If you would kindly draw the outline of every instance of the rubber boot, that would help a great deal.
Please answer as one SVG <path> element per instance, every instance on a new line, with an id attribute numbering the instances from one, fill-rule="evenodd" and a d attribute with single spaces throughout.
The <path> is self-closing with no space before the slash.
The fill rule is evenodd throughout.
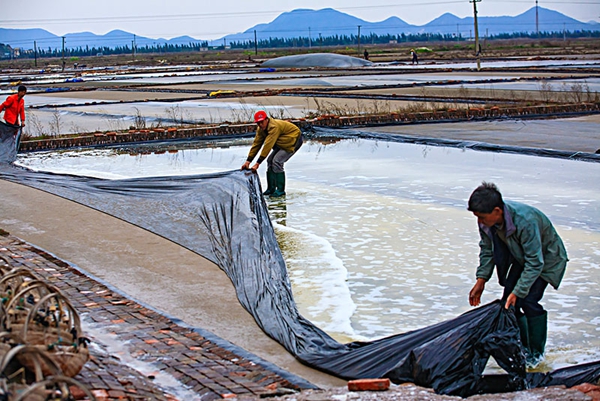
<path id="1" fill-rule="evenodd" d="M 271 197 L 279 197 L 285 195 L 285 172 L 280 172 L 278 173 L 274 173 L 275 177 L 276 186 L 276 190 L 272 193 Z"/>
<path id="2" fill-rule="evenodd" d="M 520 338 L 526 358 L 529 358 L 531 351 L 529 348 L 529 339 L 528 324 L 527 319 L 524 315 L 520 315 L 522 316 L 517 317 L 517 321 L 520 333 Z"/>
<path id="3" fill-rule="evenodd" d="M 528 367 L 536 367 L 543 359 L 547 337 L 547 312 L 544 310 L 544 314 L 534 317 L 528 317 L 527 319 L 529 343 L 529 348 L 531 352 L 531 356 L 527 361 Z"/>
<path id="4" fill-rule="evenodd" d="M 267 190 L 263 192 L 263 195 L 267 196 L 271 195 L 275 192 L 276 188 L 276 182 L 275 173 L 269 169 L 268 169 L 266 173 L 267 181 L 267 186 L 268 184 Z"/>

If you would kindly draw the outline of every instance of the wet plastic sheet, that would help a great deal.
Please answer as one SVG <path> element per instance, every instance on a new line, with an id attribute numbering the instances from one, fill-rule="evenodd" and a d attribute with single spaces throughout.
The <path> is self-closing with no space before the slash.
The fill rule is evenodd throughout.
<path id="1" fill-rule="evenodd" d="M 17 155 L 18 144 L 21 132 L 21 128 L 9 125 L 2 121 L 0 121 L 0 162 L 5 161 L 3 162 L 11 161 L 15 160 Z"/>
<path id="2" fill-rule="evenodd" d="M 465 396 L 479 393 L 515 391 L 530 387 L 564 384 L 570 386 L 585 382 L 596 382 L 600 376 L 600 362 L 566 368 L 545 374 L 527 374 L 514 314 L 504 309 L 499 301 L 474 309 L 454 319 L 418 330 L 369 342 L 339 343 L 299 314 L 293 298 L 284 260 L 278 246 L 256 173 L 233 171 L 207 175 L 156 177 L 119 180 L 109 180 L 32 171 L 13 166 L 15 152 L 3 148 L 0 153 L 5 159 L 0 164 L 0 178 L 37 188 L 80 203 L 122 219 L 169 239 L 213 261 L 230 277 L 240 302 L 264 331 L 305 364 L 345 379 L 387 377 L 396 383 L 411 382 L 435 389 L 437 393 Z M 482 372 L 490 356 L 508 373 L 504 375 L 483 376 Z M 2 131 L 2 146 L 15 146 L 16 139 L 10 131 Z"/>
<path id="3" fill-rule="evenodd" d="M 314 53 L 312 54 L 305 54 L 286 56 L 280 57 L 263 62 L 261 66 L 266 67 L 290 68 L 299 67 L 318 67 L 341 68 L 363 67 L 372 65 L 373 63 L 369 61 L 355 57 L 329 53 Z"/>

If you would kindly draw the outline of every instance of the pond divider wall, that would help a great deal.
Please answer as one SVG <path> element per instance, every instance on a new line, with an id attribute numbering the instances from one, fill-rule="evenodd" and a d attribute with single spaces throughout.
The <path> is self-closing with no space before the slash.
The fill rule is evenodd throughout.
<path id="1" fill-rule="evenodd" d="M 545 105 L 521 107 L 500 107 L 457 109 L 452 109 L 437 111 L 381 114 L 375 115 L 349 116 L 323 115 L 315 118 L 290 120 L 302 128 L 317 126 L 333 128 L 339 128 L 363 126 L 396 125 L 417 123 L 460 122 L 472 120 L 479 120 L 509 118 L 542 118 L 563 117 L 588 114 L 595 114 L 600 112 L 600 103 L 580 103 L 564 105 Z M 253 134 L 256 124 L 247 123 L 245 124 L 229 124 L 211 125 L 188 128 L 161 128 L 130 130 L 126 132 L 109 132 L 77 135 L 44 139 L 31 139 L 22 141 L 19 148 L 19 152 L 28 152 L 86 147 L 107 146 L 128 143 L 194 139 L 210 137 L 235 137 Z"/>

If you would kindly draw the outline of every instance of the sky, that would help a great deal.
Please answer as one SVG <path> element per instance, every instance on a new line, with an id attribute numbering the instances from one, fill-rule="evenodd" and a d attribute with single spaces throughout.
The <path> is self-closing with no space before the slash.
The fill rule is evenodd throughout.
<path id="1" fill-rule="evenodd" d="M 3 1 L 0 22 L 0 28 L 41 28 L 59 36 L 69 33 L 90 32 L 101 35 L 115 29 L 120 29 L 137 35 L 155 39 L 160 38 L 167 39 L 187 35 L 197 39 L 215 39 L 230 34 L 242 32 L 260 23 L 268 23 L 284 12 L 300 9 L 315 9 L 332 8 L 370 22 L 377 22 L 395 16 L 412 25 L 423 25 L 447 12 L 462 18 L 473 15 L 473 4 L 468 0 L 275 0 L 250 1 L 242 0 L 56 0 Z M 555 10 L 583 22 L 595 21 L 600 22 L 600 0 L 538 0 L 538 6 Z M 516 16 L 537 5 L 535 0 L 480 0 L 477 4 L 478 16 Z"/>

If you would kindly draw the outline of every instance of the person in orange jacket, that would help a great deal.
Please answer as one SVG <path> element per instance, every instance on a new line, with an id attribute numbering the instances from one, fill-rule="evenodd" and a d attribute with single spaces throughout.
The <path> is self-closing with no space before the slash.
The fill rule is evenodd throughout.
<path id="1" fill-rule="evenodd" d="M 17 94 L 15 94 L 8 96 L 4 103 L 0 104 L 0 112 L 4 111 L 4 120 L 7 124 L 15 126 L 20 126 L 24 128 L 25 124 L 24 97 L 27 91 L 26 87 L 22 85 L 19 85 Z M 20 117 L 20 123 L 18 122 Z"/>
<path id="2" fill-rule="evenodd" d="M 283 120 L 269 118 L 265 111 L 261 110 L 255 113 L 254 119 L 257 125 L 256 135 L 246 161 L 241 168 L 243 170 L 252 170 L 256 171 L 261 163 L 266 159 L 268 164 L 267 175 L 268 189 L 262 194 L 267 196 L 278 197 L 285 195 L 285 178 L 284 163 L 288 161 L 302 145 L 303 141 L 301 130 L 293 123 Z M 260 154 L 255 164 L 251 168 L 250 165 L 260 150 Z"/>

